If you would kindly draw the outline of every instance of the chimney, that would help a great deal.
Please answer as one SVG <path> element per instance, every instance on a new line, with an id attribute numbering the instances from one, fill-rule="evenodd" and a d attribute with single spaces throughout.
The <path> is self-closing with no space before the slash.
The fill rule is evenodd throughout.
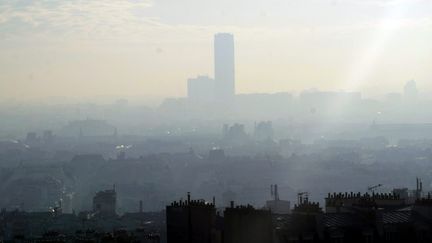
<path id="1" fill-rule="evenodd" d="M 230 208 L 234 208 L 234 201 L 230 201 Z"/>
<path id="2" fill-rule="evenodd" d="M 213 196 L 213 198 L 212 202 L 215 207 L 215 196 Z"/>
<path id="3" fill-rule="evenodd" d="M 187 200 L 189 206 L 191 199 L 190 192 L 188 192 L 187 195 Z"/>

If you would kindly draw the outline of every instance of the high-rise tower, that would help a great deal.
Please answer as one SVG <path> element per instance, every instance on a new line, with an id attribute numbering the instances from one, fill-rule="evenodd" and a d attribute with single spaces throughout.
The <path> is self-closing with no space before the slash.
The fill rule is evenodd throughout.
<path id="1" fill-rule="evenodd" d="M 216 99 L 224 100 L 233 98 L 235 94 L 235 69 L 234 46 L 234 38 L 232 34 L 226 33 L 217 33 L 214 38 L 214 49 L 215 81 L 215 95 Z"/>

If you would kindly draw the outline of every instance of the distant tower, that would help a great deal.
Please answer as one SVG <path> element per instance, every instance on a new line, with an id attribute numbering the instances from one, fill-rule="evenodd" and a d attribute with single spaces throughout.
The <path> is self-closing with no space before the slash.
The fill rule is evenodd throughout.
<path id="1" fill-rule="evenodd" d="M 233 98 L 235 94 L 235 69 L 234 46 L 234 38 L 232 34 L 226 33 L 217 33 L 214 38 L 214 49 L 215 81 L 215 93 L 216 99 L 223 100 Z"/>

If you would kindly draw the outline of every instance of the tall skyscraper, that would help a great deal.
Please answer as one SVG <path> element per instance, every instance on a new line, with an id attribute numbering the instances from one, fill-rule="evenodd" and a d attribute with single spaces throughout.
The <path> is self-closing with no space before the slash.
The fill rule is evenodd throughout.
<path id="1" fill-rule="evenodd" d="M 226 100 L 234 97 L 235 93 L 235 69 L 234 46 L 234 38 L 232 34 L 226 33 L 217 33 L 214 38 L 214 49 L 215 81 L 215 95 L 216 99 Z"/>

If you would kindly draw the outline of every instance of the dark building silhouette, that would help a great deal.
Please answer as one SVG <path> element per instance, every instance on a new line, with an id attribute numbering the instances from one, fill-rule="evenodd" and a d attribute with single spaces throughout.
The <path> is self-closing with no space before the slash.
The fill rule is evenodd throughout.
<path id="1" fill-rule="evenodd" d="M 97 215 L 101 217 L 111 217 L 116 216 L 116 203 L 117 197 L 116 192 L 114 187 L 113 189 L 101 191 L 97 192 L 93 199 L 93 212 Z"/>
<path id="2" fill-rule="evenodd" d="M 226 33 L 217 33 L 214 38 L 214 49 L 215 83 L 216 99 L 224 100 L 233 98 L 235 94 L 235 68 L 234 45 L 234 38 L 232 34 Z"/>
<path id="3" fill-rule="evenodd" d="M 286 235 L 282 238 L 286 240 L 291 240 L 299 242 L 315 242 L 321 238 L 321 227 L 320 220 L 322 220 L 322 216 L 323 212 L 318 203 L 310 202 L 307 197 L 306 199 L 298 201 L 300 202 L 294 206 L 294 207 L 290 222 L 287 226 L 286 231 Z"/>
<path id="4" fill-rule="evenodd" d="M 256 209 L 249 205 L 247 206 L 240 206 L 234 207 L 234 203 L 232 202 L 230 207 L 225 209 L 224 214 L 224 243 L 264 243 L 273 242 L 273 237 L 272 216 L 270 210 L 262 210 Z"/>
<path id="5" fill-rule="evenodd" d="M 432 238 L 432 220 L 432 200 L 430 195 L 426 198 L 417 199 L 412 205 L 404 205 L 397 194 L 382 194 L 336 193 L 334 194 L 329 194 L 326 199 L 326 212 L 323 212 L 318 203 L 310 202 L 307 199 L 299 201 L 292 211 L 292 214 L 279 216 L 275 219 L 278 227 L 275 228 L 275 235 L 279 242 L 352 242 L 356 243 L 371 242 L 379 243 L 383 242 L 430 242 Z"/>
<path id="6" fill-rule="evenodd" d="M 214 202 L 212 203 L 208 203 L 203 200 L 191 200 L 189 193 L 186 201 L 174 201 L 171 205 L 166 207 L 167 237 L 167 243 L 213 243 L 220 242 L 220 234 L 217 233 L 216 226 L 216 210 Z"/>

